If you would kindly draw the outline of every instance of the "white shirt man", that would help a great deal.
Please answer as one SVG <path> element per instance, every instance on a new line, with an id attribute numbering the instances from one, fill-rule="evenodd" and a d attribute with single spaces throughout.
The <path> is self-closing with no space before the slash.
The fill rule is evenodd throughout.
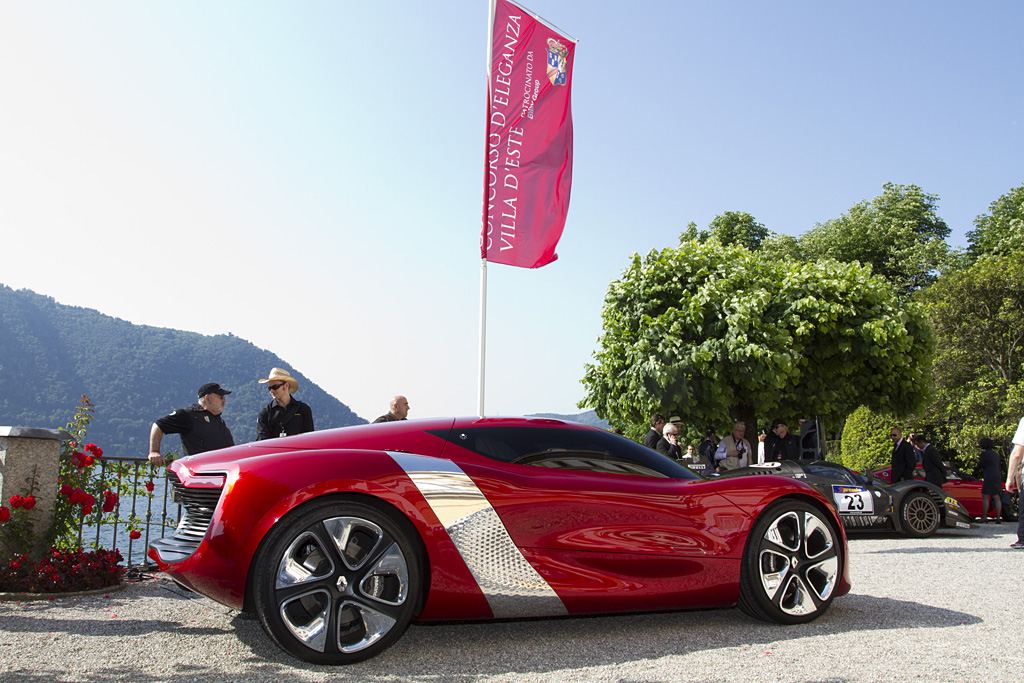
<path id="1" fill-rule="evenodd" d="M 750 443 L 744 438 L 746 426 L 744 422 L 735 422 L 732 433 L 722 438 L 715 453 L 715 461 L 716 467 L 725 470 L 737 469 L 749 466 L 752 451 Z"/>

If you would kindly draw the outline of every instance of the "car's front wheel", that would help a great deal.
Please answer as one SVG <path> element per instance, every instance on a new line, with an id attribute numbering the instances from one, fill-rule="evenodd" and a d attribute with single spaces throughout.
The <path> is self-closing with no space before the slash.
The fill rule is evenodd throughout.
<path id="1" fill-rule="evenodd" d="M 900 518 L 902 530 L 904 534 L 911 537 L 922 538 L 932 535 L 936 530 L 940 522 L 940 515 L 938 506 L 927 493 L 916 491 L 907 495 L 903 500 L 900 506 Z"/>
<path id="2" fill-rule="evenodd" d="M 421 570 L 413 539 L 405 524 L 383 506 L 354 501 L 329 499 L 308 504 L 286 516 L 271 530 L 254 559 L 252 603 L 265 630 L 284 650 L 301 659 L 321 664 L 347 664 L 371 658 L 395 642 L 407 628 L 420 594 Z"/>
<path id="3" fill-rule="evenodd" d="M 811 505 L 794 499 L 782 499 L 770 505 L 757 519 L 748 538 L 741 567 L 739 606 L 747 615 L 763 620 L 789 624 L 809 622 L 825 612 L 831 601 L 840 578 L 842 562 L 839 538 L 823 512 Z"/>

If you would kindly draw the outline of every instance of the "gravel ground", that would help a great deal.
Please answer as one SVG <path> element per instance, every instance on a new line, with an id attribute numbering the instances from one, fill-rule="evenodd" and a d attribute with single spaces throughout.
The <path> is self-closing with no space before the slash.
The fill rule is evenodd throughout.
<path id="1" fill-rule="evenodd" d="M 335 668 L 309 665 L 286 656 L 269 641 L 256 620 L 179 589 L 167 579 L 146 580 L 107 596 L 0 604 L 0 682 L 89 681 L 255 682 L 346 681 L 361 682 L 436 681 L 610 681 L 793 682 L 1006 681 L 1019 678 L 1024 666 L 1024 551 L 1009 550 L 1016 526 L 1007 523 L 962 531 L 945 530 L 926 540 L 911 540 L 888 535 L 854 536 L 850 541 L 853 591 L 835 601 L 826 615 L 809 625 L 784 627 L 754 622 L 736 609 L 516 622 L 412 626 L 396 645 L 370 662 Z"/>

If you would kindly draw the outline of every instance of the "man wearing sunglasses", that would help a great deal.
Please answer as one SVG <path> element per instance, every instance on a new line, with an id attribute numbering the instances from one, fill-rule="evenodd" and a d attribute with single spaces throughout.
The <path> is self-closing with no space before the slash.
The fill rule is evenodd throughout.
<path id="1" fill-rule="evenodd" d="M 198 390 L 198 402 L 187 408 L 179 409 L 153 423 L 149 440 L 150 450 L 148 457 L 151 464 L 158 466 L 166 465 L 165 460 L 160 452 L 161 441 L 164 434 L 179 434 L 185 455 L 193 455 L 234 445 L 232 434 L 221 416 L 225 409 L 226 395 L 232 393 L 216 383 L 205 383 Z"/>
<path id="2" fill-rule="evenodd" d="M 890 432 L 890 437 L 894 444 L 891 456 L 891 483 L 895 484 L 901 481 L 913 481 L 917 460 L 912 443 L 903 439 L 902 431 L 894 426 Z"/>
<path id="3" fill-rule="evenodd" d="M 306 404 L 294 398 L 290 395 L 298 390 L 298 382 L 285 370 L 274 367 L 268 378 L 258 380 L 262 384 L 266 384 L 272 399 L 259 413 L 257 423 L 257 440 L 261 440 L 294 435 L 314 431 L 314 426 L 311 408 Z"/>

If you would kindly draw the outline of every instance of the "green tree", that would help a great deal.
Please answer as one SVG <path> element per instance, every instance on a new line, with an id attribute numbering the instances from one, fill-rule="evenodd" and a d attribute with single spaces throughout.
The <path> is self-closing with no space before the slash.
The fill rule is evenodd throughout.
<path id="1" fill-rule="evenodd" d="M 759 251 L 764 240 L 769 236 L 769 231 L 750 214 L 743 212 L 728 211 L 715 217 L 709 224 L 709 238 L 717 240 L 721 244 L 727 246 L 740 246 L 752 251 Z"/>
<path id="2" fill-rule="evenodd" d="M 947 274 L 920 296 L 935 334 L 936 352 L 932 369 L 935 397 L 925 417 L 928 422 L 944 426 L 948 431 L 949 447 L 957 450 L 964 464 L 973 467 L 978 437 L 987 436 L 997 441 L 1006 455 L 1013 430 L 1024 411 L 1024 263 L 1021 252 L 1007 256 L 982 256 L 969 268 Z"/>
<path id="3" fill-rule="evenodd" d="M 799 238 L 799 249 L 806 260 L 829 258 L 844 262 L 858 262 L 872 267 L 874 273 L 888 279 L 901 295 L 905 295 L 930 285 L 948 261 L 950 250 L 945 241 L 951 230 L 937 214 L 938 197 L 924 192 L 917 186 L 885 183 L 882 194 L 870 201 L 861 201 L 840 217 L 816 226 Z"/>
<path id="4" fill-rule="evenodd" d="M 677 248 L 651 252 L 642 259 L 636 253 L 621 277 L 610 284 L 603 311 L 603 330 L 593 364 L 587 364 L 582 382 L 588 392 L 583 402 L 616 427 L 643 422 L 652 411 L 682 415 L 689 425 L 722 424 L 726 418 L 742 419 L 753 435 L 757 416 L 818 414 L 834 425 L 862 403 L 876 410 L 904 413 L 915 408 L 923 398 L 918 387 L 932 347 L 923 313 L 915 303 L 899 304 L 888 284 L 861 266 L 827 261 L 816 263 L 785 263 L 711 240 L 704 244 L 685 242 Z"/>
<path id="5" fill-rule="evenodd" d="M 696 223 L 692 221 L 687 223 L 687 228 L 680 234 L 679 239 L 680 243 L 687 241 L 695 241 L 703 243 L 709 238 L 709 232 L 698 230 Z"/>
<path id="6" fill-rule="evenodd" d="M 798 238 L 786 234 L 770 233 L 762 243 L 760 251 L 765 257 L 780 261 L 803 261 L 808 260 L 802 252 Z"/>
<path id="7" fill-rule="evenodd" d="M 980 215 L 974 220 L 975 229 L 968 232 L 968 253 L 973 259 L 987 254 L 994 255 L 1003 255 L 1018 251 L 1024 251 L 1024 183 L 1000 197 L 989 206 L 990 213 Z"/>

